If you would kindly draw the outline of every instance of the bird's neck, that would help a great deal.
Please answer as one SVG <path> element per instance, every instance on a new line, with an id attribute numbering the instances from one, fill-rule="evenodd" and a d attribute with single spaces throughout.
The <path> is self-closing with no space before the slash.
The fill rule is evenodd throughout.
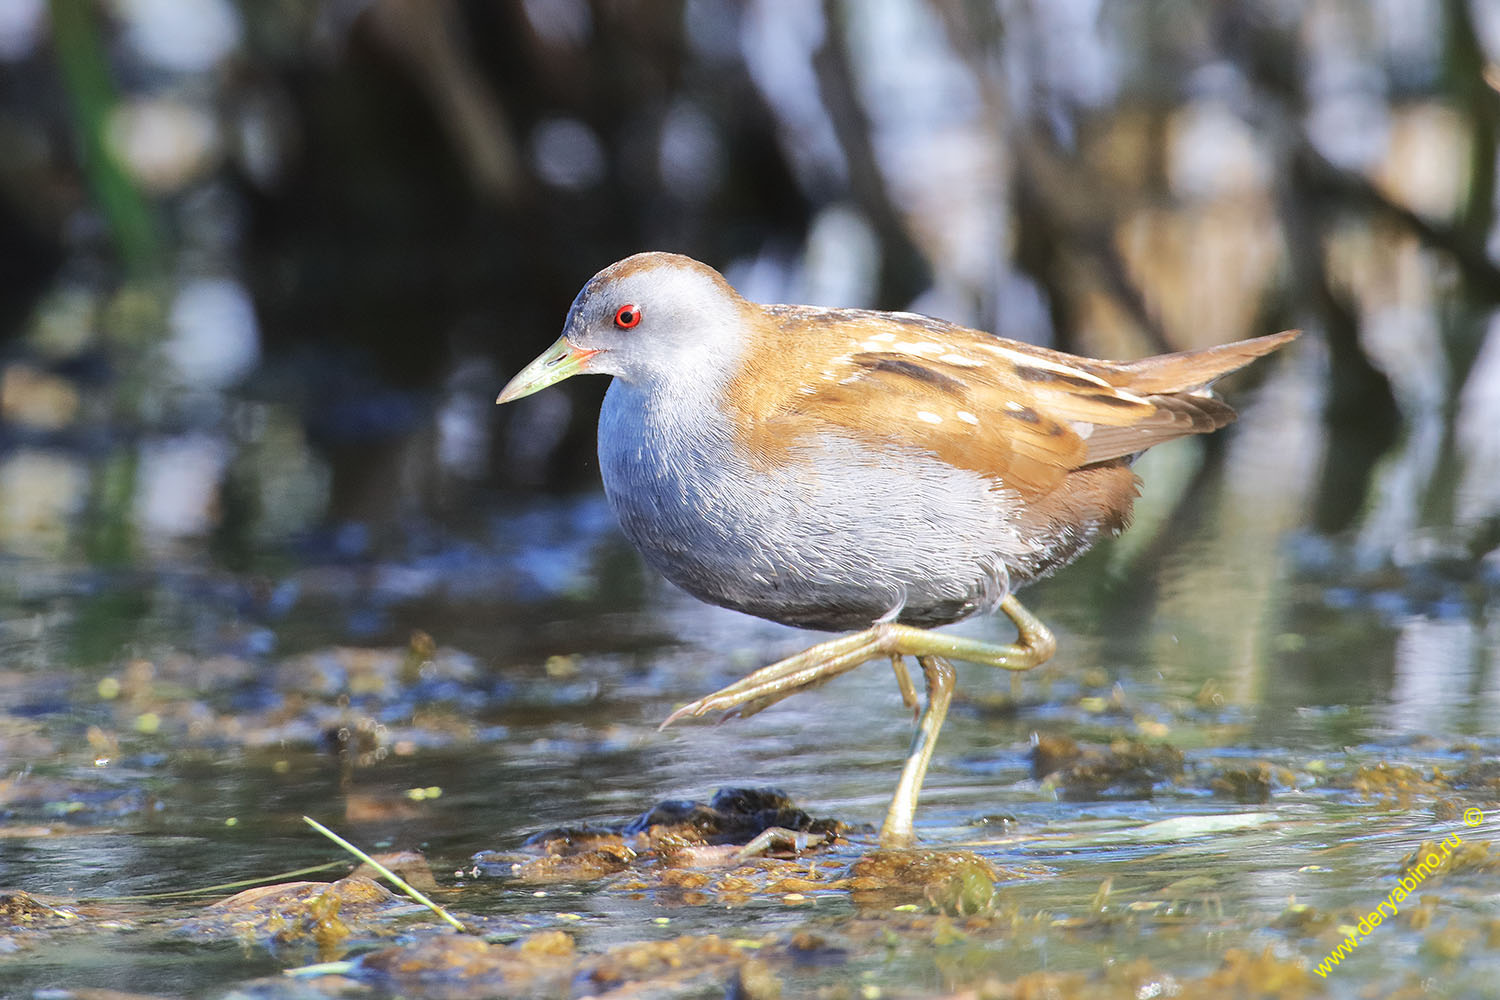
<path id="1" fill-rule="evenodd" d="M 698 396 L 643 390 L 639 385 L 617 378 L 606 394 L 598 425 L 598 458 L 605 492 L 625 534 L 656 568 L 694 593 L 708 593 L 680 573 L 684 565 L 696 566 L 701 555 L 724 550 L 723 527 L 731 522 L 743 524 L 745 517 L 711 519 L 700 515 L 705 506 L 722 506 L 744 496 L 743 485 L 751 479 L 742 451 L 734 446 L 734 429 L 720 411 Z"/>
<path id="2" fill-rule="evenodd" d="M 723 408 L 723 387 L 698 380 L 662 380 L 648 386 L 616 377 L 606 394 L 599 422 L 600 459 L 605 460 L 607 449 L 636 462 L 680 462 L 691 456 L 701 461 L 724 455 L 735 432 Z"/>

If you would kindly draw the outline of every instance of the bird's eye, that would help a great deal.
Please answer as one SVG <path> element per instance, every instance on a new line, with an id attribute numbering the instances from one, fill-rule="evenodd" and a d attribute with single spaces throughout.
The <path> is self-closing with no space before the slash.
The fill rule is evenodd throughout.
<path id="1" fill-rule="evenodd" d="M 641 321 L 641 310 L 635 304 L 627 304 L 620 307 L 615 314 L 614 321 L 616 326 L 622 329 L 629 329 L 635 327 Z"/>

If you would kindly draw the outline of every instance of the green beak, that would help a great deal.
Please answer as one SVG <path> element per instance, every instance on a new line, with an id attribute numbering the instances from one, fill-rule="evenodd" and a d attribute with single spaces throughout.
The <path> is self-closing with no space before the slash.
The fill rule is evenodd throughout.
<path id="1" fill-rule="evenodd" d="M 600 351 L 574 347 L 564 335 L 521 371 L 506 385 L 497 398 L 496 403 L 503 404 L 529 395 L 558 382 L 584 371 L 583 364 Z"/>

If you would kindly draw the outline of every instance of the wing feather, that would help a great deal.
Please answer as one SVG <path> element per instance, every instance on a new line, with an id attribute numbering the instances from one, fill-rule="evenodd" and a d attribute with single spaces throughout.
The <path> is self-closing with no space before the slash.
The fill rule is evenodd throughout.
<path id="1" fill-rule="evenodd" d="M 763 330 L 727 391 L 745 421 L 744 435 L 753 457 L 770 462 L 786 460 L 790 447 L 806 436 L 835 429 L 875 445 L 920 448 L 957 467 L 969 469 L 1032 498 L 1052 492 L 1075 469 L 1132 455 L 1172 438 L 1213 431 L 1234 420 L 1234 410 L 1205 390 L 1210 381 L 1288 342 L 1296 332 L 1133 362 L 1095 361 L 1005 339 L 914 314 L 765 305 Z"/>

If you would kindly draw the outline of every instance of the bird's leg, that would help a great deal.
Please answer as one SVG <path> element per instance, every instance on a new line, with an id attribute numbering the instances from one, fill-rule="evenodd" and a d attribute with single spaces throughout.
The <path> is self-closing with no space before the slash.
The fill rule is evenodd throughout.
<path id="1" fill-rule="evenodd" d="M 1018 641 L 1015 645 L 1029 651 L 1034 659 L 1026 666 L 1005 668 L 1018 671 L 1028 670 L 1050 659 L 1056 650 L 1056 640 L 1050 629 L 1019 602 L 1012 593 L 1001 601 L 999 607 L 1011 620 L 1018 630 Z"/>
<path id="2" fill-rule="evenodd" d="M 1015 671 L 1030 670 L 1052 656 L 1056 644 L 1051 632 L 1010 594 L 999 605 L 1019 630 L 1017 643 L 997 644 L 900 624 L 882 623 L 863 631 L 815 645 L 801 653 L 761 669 L 732 684 L 677 709 L 661 724 L 663 728 L 686 716 L 700 716 L 716 710 L 745 718 L 795 693 L 823 683 L 878 656 L 939 656 Z"/>
<path id="3" fill-rule="evenodd" d="M 934 749 L 938 734 L 945 719 L 954 692 L 956 673 L 951 663 L 940 656 L 919 656 L 918 660 L 926 680 L 927 705 L 912 741 L 910 752 L 880 831 L 879 840 L 882 847 L 908 847 L 914 842 L 913 822 L 917 801 Z"/>
<path id="4" fill-rule="evenodd" d="M 904 705 L 913 711 L 913 721 L 917 719 L 920 707 L 917 698 L 916 693 L 906 666 L 904 657 L 897 655 L 891 655 L 891 661 Z"/>
<path id="5" fill-rule="evenodd" d="M 891 658 L 906 704 L 916 701 L 901 657 L 914 655 L 923 669 L 928 693 L 928 707 L 921 717 L 912 748 L 881 831 L 882 846 L 907 846 L 913 841 L 912 822 L 918 794 L 953 693 L 953 670 L 949 660 L 961 660 L 1018 672 L 1032 669 L 1053 656 L 1057 644 L 1050 630 L 1010 594 L 998 605 L 1017 627 L 1018 635 L 1015 643 L 997 644 L 894 623 L 880 623 L 864 631 L 824 642 L 753 673 L 735 683 L 677 709 L 662 724 L 662 728 L 682 718 L 720 710 L 728 716 L 748 716 L 795 693 L 814 687 L 879 656 Z"/>
<path id="6" fill-rule="evenodd" d="M 821 684 L 886 652 L 881 646 L 879 630 L 889 626 L 877 626 L 868 630 L 820 643 L 798 654 L 756 671 L 741 680 L 677 709 L 661 725 L 661 729 L 686 716 L 700 716 L 717 709 L 742 717 L 747 717 L 792 694 Z"/>

